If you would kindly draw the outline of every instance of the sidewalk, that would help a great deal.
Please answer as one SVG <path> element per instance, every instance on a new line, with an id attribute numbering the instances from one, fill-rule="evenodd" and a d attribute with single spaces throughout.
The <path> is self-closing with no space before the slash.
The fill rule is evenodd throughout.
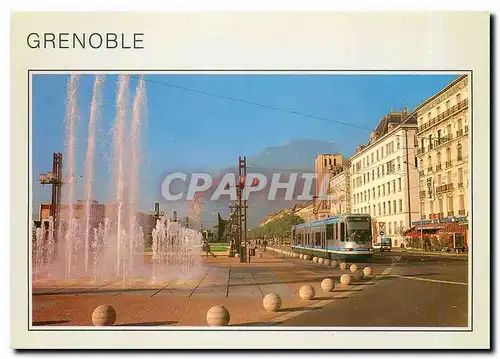
<path id="1" fill-rule="evenodd" d="M 364 286 L 355 283 L 348 286 L 340 286 L 339 276 L 344 273 L 338 267 L 334 268 L 297 259 L 281 258 L 275 252 L 265 251 L 263 258 L 251 257 L 251 263 L 240 263 L 239 259 L 220 256 L 203 258 L 206 272 L 200 280 L 188 282 L 177 281 L 158 288 L 135 288 L 107 293 L 99 293 L 92 291 L 66 293 L 62 292 L 33 295 L 33 325 L 58 325 L 71 326 L 92 325 L 91 320 L 92 311 L 100 304 L 111 304 L 117 312 L 117 325 L 140 326 L 176 325 L 185 326 L 206 326 L 206 313 L 212 305 L 223 305 L 229 310 L 231 317 L 230 325 L 278 325 L 281 317 L 302 312 L 311 306 L 317 306 L 340 295 L 344 296 Z M 262 306 L 262 297 L 271 292 L 279 294 L 282 300 L 282 309 L 278 312 L 267 312 Z M 315 299 L 308 301 L 301 300 L 298 296 L 298 289 L 305 284 L 312 285 L 317 293 Z M 336 286 L 334 292 L 325 293 L 321 290 L 320 283 L 325 277 L 332 277 Z"/>

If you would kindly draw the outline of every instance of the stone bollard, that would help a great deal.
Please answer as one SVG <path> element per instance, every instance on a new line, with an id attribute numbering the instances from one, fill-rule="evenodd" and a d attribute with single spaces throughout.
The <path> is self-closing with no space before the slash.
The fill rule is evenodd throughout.
<path id="1" fill-rule="evenodd" d="M 263 301 L 263 305 L 265 310 L 274 312 L 279 310 L 281 307 L 282 301 L 279 295 L 275 293 L 269 293 L 264 296 Z"/>
<path id="2" fill-rule="evenodd" d="M 315 256 L 316 257 L 313 257 L 312 261 L 315 263 L 317 263 L 319 258 Z"/>
<path id="3" fill-rule="evenodd" d="M 309 300 L 313 299 L 315 295 L 315 291 L 313 287 L 309 285 L 304 285 L 300 287 L 299 291 L 299 295 L 301 299 L 305 300 Z"/>
<path id="4" fill-rule="evenodd" d="M 210 308 L 207 313 L 206 319 L 209 326 L 227 326 L 230 320 L 230 316 L 229 312 L 225 307 L 217 305 L 215 305 Z"/>
<path id="5" fill-rule="evenodd" d="M 359 270 L 353 273 L 353 279 L 357 281 L 358 281 L 362 280 L 364 276 L 362 271 L 360 270 Z"/>
<path id="6" fill-rule="evenodd" d="M 330 266 L 331 262 L 331 260 L 330 259 L 326 259 L 325 258 L 324 263 L 326 266 Z"/>
<path id="7" fill-rule="evenodd" d="M 92 323 L 96 326 L 111 326 L 115 323 L 116 319 L 116 311 L 112 306 L 108 305 L 100 305 L 92 312 Z"/>
<path id="8" fill-rule="evenodd" d="M 337 260 L 332 260 L 330 264 L 330 265 L 332 268 L 336 268 L 338 265 L 338 264 Z"/>
<path id="9" fill-rule="evenodd" d="M 331 292 L 334 290 L 335 286 L 333 279 L 329 278 L 324 278 L 321 283 L 321 287 L 324 292 Z"/>
<path id="10" fill-rule="evenodd" d="M 340 283 L 343 285 L 349 285 L 351 281 L 351 276 L 348 274 L 343 274 L 340 278 Z"/>
<path id="11" fill-rule="evenodd" d="M 373 271 L 371 267 L 365 267 L 363 270 L 364 277 L 365 276 L 367 277 L 372 275 Z"/>
<path id="12" fill-rule="evenodd" d="M 340 270 L 346 270 L 347 266 L 347 263 L 343 262 L 341 262 L 339 266 Z"/>
<path id="13" fill-rule="evenodd" d="M 323 264 L 325 259 L 321 257 L 319 259 L 318 257 L 318 262 L 319 264 Z"/>
<path id="14" fill-rule="evenodd" d="M 357 270 L 358 269 L 356 264 L 352 264 L 350 267 L 350 269 L 351 273 L 355 273 Z"/>
<path id="15" fill-rule="evenodd" d="M 237 252 L 234 256 L 235 258 L 239 258 L 240 257 L 238 253 Z"/>

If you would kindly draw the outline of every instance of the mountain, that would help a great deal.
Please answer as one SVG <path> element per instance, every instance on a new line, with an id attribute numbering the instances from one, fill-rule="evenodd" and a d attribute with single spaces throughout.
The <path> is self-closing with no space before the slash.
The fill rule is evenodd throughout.
<path id="1" fill-rule="evenodd" d="M 272 168 L 314 170 L 314 160 L 318 154 L 335 153 L 339 151 L 338 147 L 335 143 L 308 139 L 293 140 L 282 146 L 267 147 L 257 154 L 248 159 L 248 165 L 253 167 Z"/>
<path id="2" fill-rule="evenodd" d="M 317 155 L 329 153 L 338 153 L 338 146 L 334 143 L 330 142 L 306 139 L 297 139 L 280 146 L 267 147 L 255 155 L 248 157 L 248 162 L 249 172 L 259 172 L 265 175 L 270 180 L 273 172 L 282 172 L 281 181 L 285 181 L 290 172 L 281 170 L 296 170 L 300 174 L 306 172 L 314 172 L 314 162 Z M 298 183 L 293 200 L 278 199 L 271 201 L 267 199 L 267 191 L 252 194 L 249 199 L 248 218 L 248 228 L 253 228 L 259 226 L 260 220 L 270 213 L 285 208 L 289 208 L 299 202 L 304 202 L 295 199 L 297 194 L 301 193 L 302 187 Z M 230 172 L 237 173 L 237 169 L 233 167 L 220 170 L 220 175 Z M 208 212 L 215 209 L 214 203 L 207 201 L 204 208 Z M 204 219 L 207 221 L 214 221 L 214 218 L 209 218 L 208 213 Z M 218 208 L 227 208 L 227 204 L 221 205 L 220 202 Z M 226 216 L 228 211 L 222 211 Z M 267 171 L 264 169 L 272 169 Z"/>

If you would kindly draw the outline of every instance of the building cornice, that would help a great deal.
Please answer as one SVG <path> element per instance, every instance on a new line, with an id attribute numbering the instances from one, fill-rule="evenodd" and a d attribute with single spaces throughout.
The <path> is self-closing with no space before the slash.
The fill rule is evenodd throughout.
<path id="1" fill-rule="evenodd" d="M 427 112 L 431 108 L 435 107 L 439 103 L 440 103 L 468 85 L 468 75 L 466 74 L 459 77 L 450 83 L 436 94 L 430 97 L 419 105 L 414 109 L 413 113 L 417 114 L 421 112 Z"/>

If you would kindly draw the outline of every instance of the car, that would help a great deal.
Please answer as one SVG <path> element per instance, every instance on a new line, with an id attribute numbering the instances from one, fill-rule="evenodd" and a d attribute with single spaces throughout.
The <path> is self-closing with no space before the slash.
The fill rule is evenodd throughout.
<path id="1" fill-rule="evenodd" d="M 381 243 L 377 243 L 373 244 L 373 245 L 371 249 L 373 251 L 381 251 Z"/>

